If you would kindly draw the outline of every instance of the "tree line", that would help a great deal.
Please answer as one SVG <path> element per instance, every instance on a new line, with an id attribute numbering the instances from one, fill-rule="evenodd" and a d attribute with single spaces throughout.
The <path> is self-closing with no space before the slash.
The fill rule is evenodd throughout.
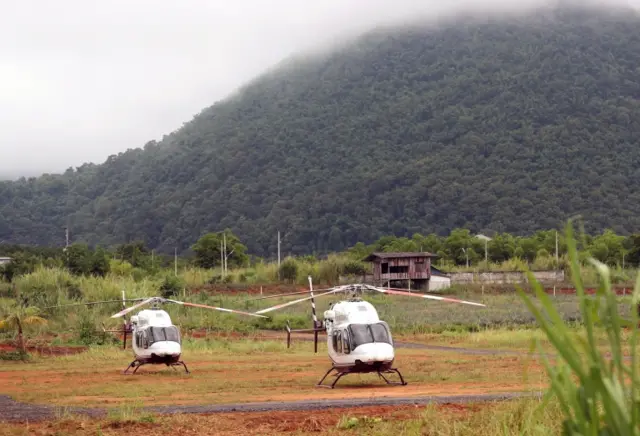
<path id="1" fill-rule="evenodd" d="M 0 277 L 10 282 L 14 276 L 31 272 L 38 266 L 66 268 L 74 275 L 106 276 L 110 271 L 122 275 L 139 275 L 153 274 L 176 267 L 183 268 L 189 266 L 207 269 L 219 269 L 225 262 L 228 269 L 245 268 L 267 260 L 249 253 L 246 246 L 231 230 L 206 233 L 191 246 L 189 254 L 177 257 L 156 253 L 141 241 L 135 241 L 110 248 L 90 247 L 85 244 L 73 244 L 66 248 L 60 248 L 8 245 L 0 245 L 0 256 L 12 256 L 12 262 L 0 268 Z M 424 235 L 417 233 L 410 237 L 389 235 L 384 236 L 369 244 L 359 242 L 344 251 L 334 252 L 331 256 L 348 260 L 342 264 L 345 273 L 361 274 L 367 267 L 361 261 L 372 252 L 430 252 L 437 255 L 436 264 L 445 269 L 453 267 L 485 267 L 485 262 L 497 264 L 515 260 L 543 269 L 563 267 L 567 246 L 563 233 L 552 230 L 539 231 L 529 236 L 518 236 L 508 233 L 494 233 L 486 241 L 468 229 L 455 228 L 446 237 L 434 234 Z M 640 265 L 640 232 L 626 236 L 616 234 L 613 230 L 608 229 L 597 235 L 583 234 L 579 240 L 579 247 L 583 258 L 591 256 L 611 266 L 636 267 Z M 295 275 L 291 261 L 285 261 L 279 279 L 288 280 Z M 321 257 L 309 254 L 292 259 L 307 264 L 322 261 Z"/>

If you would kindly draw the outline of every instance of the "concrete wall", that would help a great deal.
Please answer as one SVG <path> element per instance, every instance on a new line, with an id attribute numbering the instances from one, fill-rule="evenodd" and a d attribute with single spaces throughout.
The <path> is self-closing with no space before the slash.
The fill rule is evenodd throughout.
<path id="1" fill-rule="evenodd" d="M 429 291 L 440 290 L 449 288 L 451 285 L 451 280 L 449 277 L 445 277 L 432 275 L 429 282 Z"/>
<path id="2" fill-rule="evenodd" d="M 519 272 L 465 272 L 461 273 L 450 273 L 451 285 L 460 284 L 494 284 L 517 283 L 526 283 L 528 280 L 525 273 Z M 565 281 L 565 275 L 562 269 L 557 271 L 539 271 L 533 272 L 534 277 L 541 283 L 557 283 Z"/>

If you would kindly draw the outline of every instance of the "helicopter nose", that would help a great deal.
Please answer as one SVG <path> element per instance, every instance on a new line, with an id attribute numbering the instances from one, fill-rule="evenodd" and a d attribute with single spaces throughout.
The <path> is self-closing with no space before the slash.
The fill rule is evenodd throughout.
<path id="1" fill-rule="evenodd" d="M 394 360 L 394 351 L 393 347 L 389 344 L 383 343 L 371 343 L 369 344 L 364 344 L 358 347 L 358 352 L 362 357 L 361 361 L 368 362 L 386 362 Z"/>

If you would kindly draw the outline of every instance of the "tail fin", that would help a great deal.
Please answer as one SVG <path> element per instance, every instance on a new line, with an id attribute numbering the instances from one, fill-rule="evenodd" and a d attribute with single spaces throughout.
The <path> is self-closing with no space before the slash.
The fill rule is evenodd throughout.
<path id="1" fill-rule="evenodd" d="M 290 323 L 288 319 L 286 323 L 287 339 L 287 348 L 289 348 L 291 343 L 291 332 L 301 332 L 308 333 L 313 332 L 314 336 L 314 352 L 317 353 L 318 349 L 318 333 L 325 330 L 323 323 L 317 319 L 316 309 L 314 296 L 313 291 L 313 287 L 312 280 L 311 276 L 308 277 L 310 288 L 311 302 L 313 322 L 313 329 L 304 329 L 292 330 L 290 327 Z"/>
<path id="2" fill-rule="evenodd" d="M 313 290 L 312 276 L 308 276 L 309 285 L 310 289 L 311 305 L 312 310 L 313 326 L 314 329 L 319 327 L 318 321 L 316 313 L 316 308 Z"/>

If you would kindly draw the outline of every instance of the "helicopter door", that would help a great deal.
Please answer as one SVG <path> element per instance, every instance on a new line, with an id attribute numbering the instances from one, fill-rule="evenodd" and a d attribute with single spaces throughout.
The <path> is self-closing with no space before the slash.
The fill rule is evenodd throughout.
<path id="1" fill-rule="evenodd" d="M 351 350 L 350 349 L 350 337 L 349 332 L 346 328 L 342 333 L 342 352 L 345 354 L 349 354 Z"/>
<path id="2" fill-rule="evenodd" d="M 342 353 L 342 346 L 341 331 L 339 330 L 335 330 L 333 334 L 333 342 L 332 340 L 333 350 L 337 353 Z"/>
<path id="3" fill-rule="evenodd" d="M 142 348 L 142 331 L 137 331 L 135 335 L 135 343 L 137 348 Z"/>
<path id="4" fill-rule="evenodd" d="M 149 344 L 147 333 L 147 329 L 142 332 L 142 344 L 144 349 L 147 349 Z"/>
<path id="5" fill-rule="evenodd" d="M 350 354 L 350 340 L 349 335 L 347 330 L 338 330 L 334 332 L 332 344 L 335 352 L 341 354 Z"/>

